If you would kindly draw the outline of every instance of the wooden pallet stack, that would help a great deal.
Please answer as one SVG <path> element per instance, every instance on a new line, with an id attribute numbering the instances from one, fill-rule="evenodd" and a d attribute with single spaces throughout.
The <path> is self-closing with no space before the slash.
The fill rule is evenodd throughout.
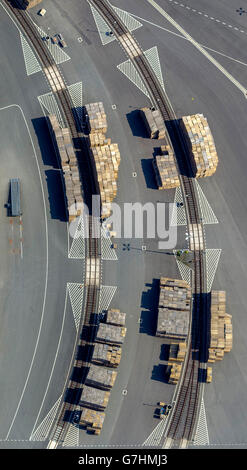
<path id="1" fill-rule="evenodd" d="M 101 432 L 103 425 L 105 417 L 105 413 L 103 412 L 98 411 L 86 408 L 82 408 L 80 420 L 80 426 L 85 427 L 87 431 L 92 432 L 97 435 Z"/>
<path id="2" fill-rule="evenodd" d="M 117 325 L 112 325 L 104 323 L 100 323 L 96 336 L 96 341 L 105 343 L 119 345 L 123 344 L 125 338 L 126 332 L 127 331 L 125 327 L 115 326 Z"/>
<path id="3" fill-rule="evenodd" d="M 153 161 L 152 161 L 156 179 L 157 185 L 159 190 L 166 189 L 171 189 L 180 186 L 179 178 L 178 173 L 176 166 L 174 153 L 169 145 L 164 145 L 160 147 L 160 154 L 154 156 Z"/>
<path id="4" fill-rule="evenodd" d="M 97 133 L 101 133 L 105 134 L 107 131 L 107 122 L 106 115 L 103 104 L 102 102 L 96 102 L 94 103 L 90 103 L 86 105 L 85 106 L 87 121 L 87 122 L 89 129 L 89 133 L 92 134 Z"/>
<path id="5" fill-rule="evenodd" d="M 106 366 L 107 367 L 112 367 L 116 368 L 120 364 L 121 356 L 121 346 L 105 344 L 97 343 L 95 343 L 94 348 L 92 359 L 92 363 Z"/>
<path id="6" fill-rule="evenodd" d="M 125 325 L 126 317 L 126 313 L 120 312 L 120 310 L 118 309 L 111 309 L 107 311 L 107 320 L 106 320 L 108 324 L 120 326 L 124 327 Z"/>
<path id="7" fill-rule="evenodd" d="M 69 216 L 69 220 L 70 222 L 80 215 L 83 201 L 78 164 L 71 138 L 70 133 L 68 128 L 61 128 L 59 124 L 56 116 L 51 114 L 48 121 L 49 127 L 59 164 L 63 171 L 63 183 L 66 196 L 66 204 Z"/>
<path id="8" fill-rule="evenodd" d="M 168 361 L 171 362 L 178 362 L 182 363 L 184 361 L 187 350 L 187 346 L 186 342 L 181 342 L 179 343 L 171 343 L 170 346 L 169 353 L 169 357 Z"/>
<path id="9" fill-rule="evenodd" d="M 140 113 L 145 126 L 146 130 L 148 134 L 149 138 L 156 139 L 162 139 L 166 137 L 166 127 L 164 121 L 161 114 L 159 110 L 154 110 L 150 108 L 146 107 L 142 108 L 141 107 Z"/>
<path id="10" fill-rule="evenodd" d="M 218 157 L 213 137 L 209 127 L 207 119 L 201 114 L 194 114 L 196 115 L 184 116 L 179 121 L 190 151 L 190 155 L 193 171 L 196 178 L 206 177 L 214 174 L 218 164 Z"/>
<path id="11" fill-rule="evenodd" d="M 182 368 L 182 364 L 178 363 L 170 362 L 168 362 L 168 367 L 170 367 L 170 370 L 168 383 L 171 384 L 177 384 L 181 374 Z"/>
<path id="12" fill-rule="evenodd" d="M 97 147 L 111 144 L 111 140 L 110 138 L 106 138 L 105 134 L 101 133 L 91 133 L 93 134 L 89 134 L 89 139 L 91 148 L 92 147 Z"/>
<path id="13" fill-rule="evenodd" d="M 158 318 L 156 336 L 164 337 L 181 342 L 186 340 L 188 334 L 191 302 L 191 289 L 186 281 L 162 277 L 160 280 L 160 291 L 158 307 Z"/>
<path id="14" fill-rule="evenodd" d="M 211 291 L 211 313 L 210 336 L 209 357 L 208 362 L 214 362 L 223 359 L 225 352 L 229 352 L 232 348 L 232 316 L 226 313 L 226 295 L 225 291 Z"/>
<path id="15" fill-rule="evenodd" d="M 99 411 L 103 411 L 107 406 L 109 399 L 110 395 L 109 391 L 102 390 L 86 385 L 84 385 L 82 390 L 80 402 L 80 406 L 85 406 Z"/>
<path id="16" fill-rule="evenodd" d="M 86 382 L 85 383 L 90 386 L 96 387 L 105 390 L 110 390 L 113 386 L 115 382 L 117 374 L 118 373 L 114 370 L 100 366 L 91 364 L 86 378 Z"/>
<path id="17" fill-rule="evenodd" d="M 207 367 L 206 383 L 211 383 L 212 381 L 212 367 Z"/>

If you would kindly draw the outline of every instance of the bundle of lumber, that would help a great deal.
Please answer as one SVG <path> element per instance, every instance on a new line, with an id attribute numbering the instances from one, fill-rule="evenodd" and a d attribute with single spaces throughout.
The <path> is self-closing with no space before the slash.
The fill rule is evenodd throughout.
<path id="1" fill-rule="evenodd" d="M 145 126 L 146 130 L 148 134 L 149 138 L 156 139 L 161 139 L 165 138 L 166 134 L 166 128 L 163 117 L 162 116 L 159 110 L 152 109 L 147 107 L 143 107 L 145 108 L 141 108 L 140 113 Z"/>
<path id="2" fill-rule="evenodd" d="M 96 102 L 94 103 L 90 103 L 86 105 L 85 106 L 86 112 L 87 122 L 89 129 L 89 133 L 92 134 L 97 133 L 101 133 L 105 134 L 107 131 L 107 124 L 106 115 L 103 104 L 102 102 Z"/>
<path id="3" fill-rule="evenodd" d="M 75 153 L 69 130 L 68 128 L 61 128 L 58 122 L 56 115 L 51 114 L 48 121 L 49 127 L 59 164 L 63 171 L 63 183 L 66 196 L 66 203 L 69 215 L 69 221 L 71 221 L 81 214 L 83 200 L 77 159 Z"/>
<path id="4" fill-rule="evenodd" d="M 121 310 L 117 309 L 111 309 L 107 311 L 107 320 L 106 320 L 108 324 L 116 325 L 121 326 L 125 326 L 126 315 L 127 314 L 119 311 Z"/>
<path id="5" fill-rule="evenodd" d="M 160 147 L 160 154 L 154 156 L 153 161 L 152 161 L 156 179 L 157 185 L 159 190 L 164 189 L 171 189 L 180 186 L 179 178 L 177 168 L 176 166 L 174 153 L 169 145 L 164 145 Z"/>
<path id="6" fill-rule="evenodd" d="M 226 313 L 226 295 L 225 291 L 211 291 L 211 315 L 210 334 L 209 357 L 208 362 L 215 362 L 215 360 L 219 360 L 223 359 L 225 352 L 229 352 L 232 348 L 232 316 Z"/>
<path id="7" fill-rule="evenodd" d="M 110 393 L 111 392 L 98 389 L 85 385 L 84 384 L 83 388 L 80 401 L 80 405 L 88 407 L 102 411 L 102 410 L 106 408 L 109 400 L 110 394 Z"/>
<path id="8" fill-rule="evenodd" d="M 99 342 L 103 342 L 111 344 L 123 344 L 127 329 L 124 327 L 113 325 L 108 324 L 104 323 L 100 323 L 98 329 L 96 336 L 96 341 Z"/>
<path id="9" fill-rule="evenodd" d="M 207 367 L 207 371 L 206 380 L 207 383 L 211 383 L 212 381 L 212 367 Z"/>
<path id="10" fill-rule="evenodd" d="M 111 368 L 107 368 L 100 366 L 91 364 L 90 367 L 89 371 L 86 378 L 86 382 L 85 383 L 90 386 L 97 387 L 106 390 L 110 390 L 113 386 L 115 382 L 117 374 L 118 373 L 114 370 L 109 369 Z"/>
<path id="11" fill-rule="evenodd" d="M 168 362 L 168 367 L 170 367 L 170 371 L 168 383 L 173 384 L 177 384 L 180 377 L 182 368 L 182 364 L 170 362 Z"/>
<path id="12" fill-rule="evenodd" d="M 218 157 L 213 137 L 209 127 L 207 119 L 201 114 L 194 114 L 196 115 L 184 116 L 179 121 L 189 149 L 192 168 L 194 175 L 197 178 L 210 176 L 215 173 L 218 163 Z"/>
<path id="13" fill-rule="evenodd" d="M 121 359 L 121 347 L 116 345 L 103 344 L 99 343 L 95 343 L 92 357 L 91 361 L 96 364 L 103 365 L 108 367 L 112 367 L 116 368 L 119 364 Z"/>
<path id="14" fill-rule="evenodd" d="M 187 350 L 187 346 L 186 342 L 181 342 L 179 343 L 172 343 L 170 344 L 169 355 L 169 361 L 179 362 L 183 362 L 184 361 Z"/>
<path id="15" fill-rule="evenodd" d="M 94 134 L 89 134 L 89 139 L 91 148 L 92 147 L 96 147 L 105 145 L 109 145 L 111 144 L 111 140 L 110 138 L 106 138 L 105 134 L 101 133 L 92 133 Z"/>
<path id="16" fill-rule="evenodd" d="M 101 430 L 102 430 L 103 424 L 105 418 L 105 414 L 106 413 L 86 408 L 82 408 L 80 420 L 80 426 L 85 427 L 88 431 L 93 432 L 96 434 L 100 434 Z"/>

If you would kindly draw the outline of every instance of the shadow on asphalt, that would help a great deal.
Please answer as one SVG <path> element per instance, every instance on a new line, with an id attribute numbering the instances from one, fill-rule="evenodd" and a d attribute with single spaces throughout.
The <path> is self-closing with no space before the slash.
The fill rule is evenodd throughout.
<path id="1" fill-rule="evenodd" d="M 167 375 L 168 367 L 167 365 L 159 364 L 158 366 L 154 365 L 153 368 L 151 378 L 151 380 L 160 381 L 158 382 L 168 383 L 169 376 Z"/>
<path id="2" fill-rule="evenodd" d="M 149 138 L 147 131 L 144 124 L 139 110 L 134 110 L 127 114 L 126 115 L 127 119 L 131 130 L 133 135 L 134 136 L 138 137 Z"/>
<path id="3" fill-rule="evenodd" d="M 141 163 L 142 169 L 144 175 L 147 188 L 152 189 L 157 189 L 157 185 L 154 172 L 152 161 L 152 159 L 141 159 Z"/>
<path id="4" fill-rule="evenodd" d="M 146 284 L 146 286 L 151 288 L 147 291 L 142 292 L 141 305 L 141 309 L 145 309 L 141 311 L 140 333 L 144 333 L 150 335 L 155 336 L 156 332 L 157 321 L 158 305 L 157 300 L 159 297 L 159 279 L 153 279 L 152 284 Z"/>

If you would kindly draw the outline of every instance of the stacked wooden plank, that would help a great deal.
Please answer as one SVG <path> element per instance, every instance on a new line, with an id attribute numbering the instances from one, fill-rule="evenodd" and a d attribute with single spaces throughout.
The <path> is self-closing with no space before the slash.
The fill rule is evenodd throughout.
<path id="1" fill-rule="evenodd" d="M 111 140 L 110 138 L 106 138 L 105 134 L 101 133 L 91 133 L 93 134 L 89 134 L 89 139 L 91 148 L 92 147 L 96 147 L 100 146 L 109 145 L 111 144 Z"/>
<path id="2" fill-rule="evenodd" d="M 121 346 L 111 345 L 107 344 L 95 343 L 94 348 L 92 359 L 91 358 L 92 363 L 116 368 L 119 364 L 121 359 Z"/>
<path id="3" fill-rule="evenodd" d="M 177 384 L 180 377 L 182 368 L 182 364 L 178 363 L 170 362 L 168 362 L 168 366 L 170 367 L 170 371 L 168 383 L 173 384 Z"/>
<path id="4" fill-rule="evenodd" d="M 96 340 L 97 342 L 113 344 L 120 345 L 118 344 L 123 344 L 125 337 L 127 329 L 124 327 L 113 325 L 112 325 L 105 323 L 100 323 L 96 336 Z"/>
<path id="5" fill-rule="evenodd" d="M 184 361 L 187 350 L 187 346 L 186 342 L 181 342 L 179 343 L 172 343 L 170 344 L 169 355 L 169 361 L 179 362 L 183 362 Z"/>
<path id="6" fill-rule="evenodd" d="M 226 295 L 225 291 L 211 291 L 211 313 L 210 336 L 209 357 L 208 362 L 214 362 L 223 359 L 225 352 L 229 352 L 232 348 L 232 316 L 226 313 Z"/>
<path id="7" fill-rule="evenodd" d="M 118 373 L 114 370 L 100 366 L 91 364 L 90 367 L 89 371 L 86 378 L 86 384 L 90 386 L 97 387 L 104 390 L 110 390 L 113 386 L 115 382 L 117 374 Z"/>
<path id="8" fill-rule="evenodd" d="M 159 110 L 154 110 L 150 108 L 146 107 L 142 108 L 141 107 L 140 113 L 145 126 L 146 130 L 148 134 L 149 138 L 156 139 L 161 139 L 165 138 L 166 134 L 166 128 L 163 117 L 162 116 Z"/>
<path id="9" fill-rule="evenodd" d="M 86 105 L 85 106 L 86 112 L 87 122 L 89 129 L 89 133 L 92 134 L 97 133 L 101 133 L 105 134 L 107 131 L 107 124 L 106 115 L 103 104 L 102 102 L 96 102 L 94 103 L 90 103 Z"/>
<path id="10" fill-rule="evenodd" d="M 157 185 L 159 190 L 164 189 L 169 189 L 178 187 L 180 185 L 178 173 L 175 161 L 175 157 L 173 151 L 169 145 L 164 145 L 160 147 L 160 154 L 154 156 L 153 161 L 152 161 L 156 179 Z"/>
<path id="11" fill-rule="evenodd" d="M 28 9 L 29 9 L 37 5 L 43 1 L 41 0 L 18 0 L 18 2 L 23 8 Z"/>
<path id="12" fill-rule="evenodd" d="M 100 432 L 103 426 L 103 424 L 105 417 L 105 413 L 103 412 L 98 411 L 86 408 L 82 408 L 82 410 L 80 420 L 80 426 L 85 427 L 88 431 L 93 432 L 96 434 L 100 434 Z"/>
<path id="13" fill-rule="evenodd" d="M 190 314 L 191 298 L 191 289 L 186 281 L 162 277 L 160 280 L 160 290 L 158 310 L 158 318 L 156 336 L 160 336 L 179 341 L 180 342 L 186 340 L 188 334 Z"/>
<path id="14" fill-rule="evenodd" d="M 211 383 L 212 381 L 212 367 L 207 367 L 207 371 L 206 380 L 207 383 Z"/>
<path id="15" fill-rule="evenodd" d="M 108 391 L 101 390 L 90 386 L 84 385 L 83 388 L 80 401 L 80 405 L 84 407 L 84 406 L 95 409 L 99 411 L 103 411 L 107 406 L 109 400 L 110 394 L 110 392 Z"/>
<path id="16" fill-rule="evenodd" d="M 218 163 L 218 157 L 213 137 L 210 130 L 207 119 L 201 114 L 194 114 L 196 115 L 184 116 L 179 121 L 190 151 L 190 155 L 194 176 L 197 178 L 210 176 L 215 173 Z"/>
<path id="17" fill-rule="evenodd" d="M 79 214 L 80 216 L 83 201 L 78 164 L 71 138 L 70 133 L 68 128 L 61 128 L 55 115 L 49 115 L 49 127 L 58 160 L 59 166 L 61 166 L 63 171 L 63 180 L 66 197 L 66 203 L 69 215 L 69 221 L 74 220 Z"/>
<path id="18" fill-rule="evenodd" d="M 116 325 L 121 326 L 125 326 L 126 315 L 127 314 L 119 311 L 121 310 L 117 309 L 109 309 L 107 313 L 107 320 L 106 320 L 108 324 Z"/>

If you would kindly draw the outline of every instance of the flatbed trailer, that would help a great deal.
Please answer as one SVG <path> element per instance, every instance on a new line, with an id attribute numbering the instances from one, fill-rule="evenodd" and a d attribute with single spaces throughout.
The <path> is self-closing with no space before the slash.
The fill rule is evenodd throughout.
<path id="1" fill-rule="evenodd" d="M 20 216 L 21 216 L 21 212 L 20 193 L 20 182 L 19 178 L 14 178 L 10 179 L 10 200 L 11 210 L 11 214 L 13 217 Z"/>

